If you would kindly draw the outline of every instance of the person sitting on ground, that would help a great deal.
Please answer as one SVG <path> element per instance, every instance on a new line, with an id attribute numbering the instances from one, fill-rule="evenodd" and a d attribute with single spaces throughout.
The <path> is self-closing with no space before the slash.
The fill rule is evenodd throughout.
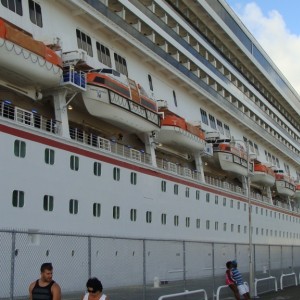
<path id="1" fill-rule="evenodd" d="M 235 281 L 237 285 L 238 290 L 240 295 L 243 296 L 245 300 L 250 300 L 249 289 L 247 285 L 245 284 L 244 283 L 242 275 L 237 268 L 237 263 L 234 259 L 232 262 L 232 270 L 231 268 L 232 273 L 232 277 Z"/>
<path id="2" fill-rule="evenodd" d="M 225 274 L 226 276 L 226 284 L 233 292 L 236 300 L 240 300 L 240 297 L 238 289 L 236 283 L 232 277 L 232 270 L 231 272 L 232 266 L 232 262 L 230 261 L 229 260 L 226 264 L 227 269 Z"/>
<path id="3" fill-rule="evenodd" d="M 98 278 L 94 277 L 93 277 L 89 279 L 88 280 L 86 284 L 87 291 L 88 292 L 84 295 L 83 300 L 109 300 L 109 297 L 102 293 L 103 289 L 102 283 L 101 282 Z"/>

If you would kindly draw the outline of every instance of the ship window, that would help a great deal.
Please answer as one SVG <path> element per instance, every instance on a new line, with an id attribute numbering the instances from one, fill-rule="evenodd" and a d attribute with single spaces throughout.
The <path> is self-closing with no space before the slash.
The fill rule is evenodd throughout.
<path id="1" fill-rule="evenodd" d="M 198 190 L 196 190 L 196 200 L 200 200 L 200 191 Z"/>
<path id="2" fill-rule="evenodd" d="M 221 121 L 217 119 L 217 121 L 216 119 L 217 123 L 218 131 L 223 134 L 224 134 L 224 130 L 223 125 Z"/>
<path id="3" fill-rule="evenodd" d="M 119 219 L 120 217 L 120 207 L 118 206 L 113 206 L 113 219 Z"/>
<path id="4" fill-rule="evenodd" d="M 178 195 L 178 188 L 179 190 L 178 184 L 174 184 L 174 195 Z"/>
<path id="5" fill-rule="evenodd" d="M 244 226 L 244 234 L 248 233 L 247 232 L 247 226 Z"/>
<path id="6" fill-rule="evenodd" d="M 13 207 L 23 207 L 24 205 L 24 191 L 14 190 L 12 196 L 12 203 Z"/>
<path id="7" fill-rule="evenodd" d="M 256 214 L 258 214 L 258 207 L 255 208 Z"/>
<path id="8" fill-rule="evenodd" d="M 109 67 L 111 67 L 112 66 L 111 61 L 110 52 L 109 48 L 106 47 L 98 42 L 96 42 L 97 55 L 98 57 L 99 62 L 103 63 L 104 64 Z"/>
<path id="9" fill-rule="evenodd" d="M 130 179 L 130 181 L 132 185 L 136 185 L 137 183 L 137 173 L 133 172 L 131 172 Z"/>
<path id="10" fill-rule="evenodd" d="M 204 124 L 208 125 L 208 119 L 206 111 L 204 111 L 204 110 L 200 108 L 201 118 L 201 119 Z"/>
<path id="11" fill-rule="evenodd" d="M 230 208 L 233 208 L 233 200 L 231 198 L 230 203 Z"/>
<path id="12" fill-rule="evenodd" d="M 225 196 L 223 199 L 223 206 L 227 206 L 226 205 L 227 200 Z"/>
<path id="13" fill-rule="evenodd" d="M 256 235 L 260 234 L 259 233 L 259 229 L 260 228 L 256 227 Z"/>
<path id="14" fill-rule="evenodd" d="M 166 215 L 167 214 L 163 213 L 161 215 L 161 223 L 162 225 L 166 225 Z"/>
<path id="15" fill-rule="evenodd" d="M 255 142 L 254 144 L 255 153 L 258 155 L 259 155 L 259 151 L 258 146 Z"/>
<path id="16" fill-rule="evenodd" d="M 217 129 L 215 119 L 212 115 L 209 114 L 210 127 L 216 130 Z"/>
<path id="17" fill-rule="evenodd" d="M 190 227 L 190 217 L 186 217 L 186 227 Z"/>
<path id="18" fill-rule="evenodd" d="M 86 51 L 89 56 L 93 57 L 92 47 L 91 38 L 89 36 L 77 29 L 76 28 L 76 32 L 78 48 Z"/>
<path id="19" fill-rule="evenodd" d="M 12 11 L 16 13 L 21 16 L 23 15 L 22 6 L 22 0 L 1 0 L 2 5 Z"/>
<path id="20" fill-rule="evenodd" d="M 186 198 L 189 198 L 190 192 L 190 188 L 188 187 L 186 187 L 185 194 Z"/>
<path id="21" fill-rule="evenodd" d="M 152 212 L 151 211 L 147 211 L 146 214 L 146 223 L 151 223 L 152 221 Z"/>
<path id="22" fill-rule="evenodd" d="M 179 226 L 179 217 L 180 216 L 176 215 L 174 217 L 174 224 L 175 226 Z"/>
<path id="23" fill-rule="evenodd" d="M 241 225 L 238 225 L 238 231 L 237 229 L 238 233 L 240 233 L 241 229 Z"/>
<path id="24" fill-rule="evenodd" d="M 40 27 L 43 27 L 42 18 L 41 6 L 37 3 L 31 0 L 29 0 L 29 9 L 30 19 L 33 24 L 35 24 Z"/>
<path id="25" fill-rule="evenodd" d="M 114 167 L 113 170 L 113 178 L 115 181 L 119 181 L 120 179 L 120 168 Z"/>
<path id="26" fill-rule="evenodd" d="M 237 205 L 237 209 L 240 210 L 240 202 L 238 200 Z"/>
<path id="27" fill-rule="evenodd" d="M 52 165 L 54 164 L 55 154 L 54 150 L 52 149 L 46 148 L 45 151 L 45 163 L 48 164 Z"/>
<path id="28" fill-rule="evenodd" d="M 162 192 L 166 192 L 166 181 L 162 181 L 161 184 L 161 188 Z"/>
<path id="29" fill-rule="evenodd" d="M 247 209 L 247 205 L 248 204 L 244 203 L 244 211 L 248 210 Z"/>
<path id="30" fill-rule="evenodd" d="M 210 201 L 210 194 L 208 192 L 206 195 L 206 202 L 209 203 Z"/>
<path id="31" fill-rule="evenodd" d="M 53 211 L 54 203 L 54 197 L 50 195 L 44 195 L 43 202 L 43 209 L 46 211 Z"/>
<path id="32" fill-rule="evenodd" d="M 234 230 L 234 224 L 231 224 L 231 232 L 235 231 Z"/>
<path id="33" fill-rule="evenodd" d="M 94 162 L 93 169 L 94 175 L 97 176 L 101 176 L 101 163 L 97 162 Z"/>
<path id="34" fill-rule="evenodd" d="M 209 230 L 210 228 L 210 221 L 208 220 L 206 220 L 206 229 Z"/>
<path id="35" fill-rule="evenodd" d="M 24 158 L 26 154 L 26 143 L 24 141 L 16 140 L 15 139 L 14 146 L 14 152 L 15 156 L 19 157 Z"/>
<path id="36" fill-rule="evenodd" d="M 216 220 L 215 225 L 215 231 L 218 231 L 218 228 L 219 224 Z"/>
<path id="37" fill-rule="evenodd" d="M 173 94 L 174 104 L 177 108 L 178 105 L 177 104 L 177 99 L 175 91 L 173 89 Z"/>
<path id="38" fill-rule="evenodd" d="M 215 199 L 215 204 L 218 204 L 218 196 L 216 194 Z"/>
<path id="39" fill-rule="evenodd" d="M 228 125 L 224 124 L 224 129 L 226 137 L 230 137 L 231 136 L 230 131 L 230 129 Z"/>
<path id="40" fill-rule="evenodd" d="M 196 221 L 196 228 L 198 228 L 199 230 L 201 223 L 201 222 L 199 218 L 197 218 Z"/>
<path id="41" fill-rule="evenodd" d="M 227 223 L 223 223 L 223 231 L 226 231 L 227 229 Z"/>
<path id="42" fill-rule="evenodd" d="M 70 166 L 71 170 L 78 171 L 79 169 L 79 157 L 72 155 L 70 157 Z"/>
<path id="43" fill-rule="evenodd" d="M 128 76 L 127 64 L 125 58 L 124 58 L 119 55 L 115 53 L 114 52 L 115 64 L 116 70 L 125 75 Z"/>
<path id="44" fill-rule="evenodd" d="M 153 85 L 152 78 L 150 74 L 148 74 L 148 78 L 149 86 L 150 90 L 153 91 Z"/>
<path id="45" fill-rule="evenodd" d="M 135 222 L 137 219 L 137 210 L 135 209 L 131 209 L 130 212 L 130 220 Z"/>
<path id="46" fill-rule="evenodd" d="M 78 200 L 74 199 L 70 199 L 69 204 L 69 213 L 72 214 L 78 214 Z"/>
<path id="47" fill-rule="evenodd" d="M 93 216 L 96 217 L 100 217 L 101 213 L 101 204 L 99 203 L 93 203 Z"/>

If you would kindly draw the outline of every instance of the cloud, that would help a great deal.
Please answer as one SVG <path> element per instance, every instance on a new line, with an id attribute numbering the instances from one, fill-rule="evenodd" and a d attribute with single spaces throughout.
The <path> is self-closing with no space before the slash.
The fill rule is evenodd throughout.
<path id="1" fill-rule="evenodd" d="M 245 25 L 257 40 L 269 56 L 294 88 L 300 94 L 300 37 L 300 35 L 292 34 L 287 27 L 283 18 L 279 12 L 275 10 L 269 11 L 267 15 L 264 15 L 262 11 L 258 5 L 254 3 L 250 3 L 245 6 L 238 8 L 238 14 Z"/>

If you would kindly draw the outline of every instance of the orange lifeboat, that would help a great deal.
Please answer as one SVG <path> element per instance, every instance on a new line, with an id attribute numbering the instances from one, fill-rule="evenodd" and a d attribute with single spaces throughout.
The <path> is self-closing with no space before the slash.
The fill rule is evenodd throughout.
<path id="1" fill-rule="evenodd" d="M 46 46 L 43 42 L 35 40 L 31 35 L 20 28 L 1 18 L 0 19 L 0 60 L 1 68 L 6 70 L 5 74 L 0 71 L 0 78 L 5 82 L 9 82 L 23 87 L 32 86 L 43 89 L 59 85 L 61 79 L 62 69 L 62 61 L 60 56 L 53 50 Z"/>
<path id="2" fill-rule="evenodd" d="M 162 115 L 161 125 L 161 129 L 158 134 L 157 138 L 157 142 L 172 147 L 176 147 L 177 149 L 189 152 L 202 151 L 205 147 L 205 135 L 200 127 L 187 122 L 184 118 L 172 112 L 165 107 L 163 107 L 158 110 Z"/>
<path id="3" fill-rule="evenodd" d="M 115 70 L 108 68 L 90 70 L 87 74 L 87 89 L 82 94 L 85 105 L 90 114 L 126 128 L 131 131 L 138 132 L 149 132 L 159 130 L 161 118 L 158 112 L 157 105 L 155 101 L 149 97 L 142 87 L 133 80 Z"/>
<path id="4" fill-rule="evenodd" d="M 274 185 L 275 181 L 275 174 L 273 170 L 269 167 L 261 163 L 257 162 L 255 162 L 254 165 L 254 170 L 253 175 L 251 178 L 251 182 L 263 186 L 270 187 Z"/>
<path id="5" fill-rule="evenodd" d="M 275 178 L 276 188 L 279 195 L 288 196 L 293 196 L 295 193 L 295 184 L 292 178 L 288 175 L 283 172 L 283 170 L 275 170 Z"/>

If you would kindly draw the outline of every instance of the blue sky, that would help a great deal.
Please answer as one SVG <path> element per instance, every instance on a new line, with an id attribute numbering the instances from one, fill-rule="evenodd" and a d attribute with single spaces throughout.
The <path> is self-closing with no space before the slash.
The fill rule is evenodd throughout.
<path id="1" fill-rule="evenodd" d="M 288 80 L 300 95 L 300 8 L 300 0 L 225 0 L 240 18 L 247 28 L 253 35 Z"/>

